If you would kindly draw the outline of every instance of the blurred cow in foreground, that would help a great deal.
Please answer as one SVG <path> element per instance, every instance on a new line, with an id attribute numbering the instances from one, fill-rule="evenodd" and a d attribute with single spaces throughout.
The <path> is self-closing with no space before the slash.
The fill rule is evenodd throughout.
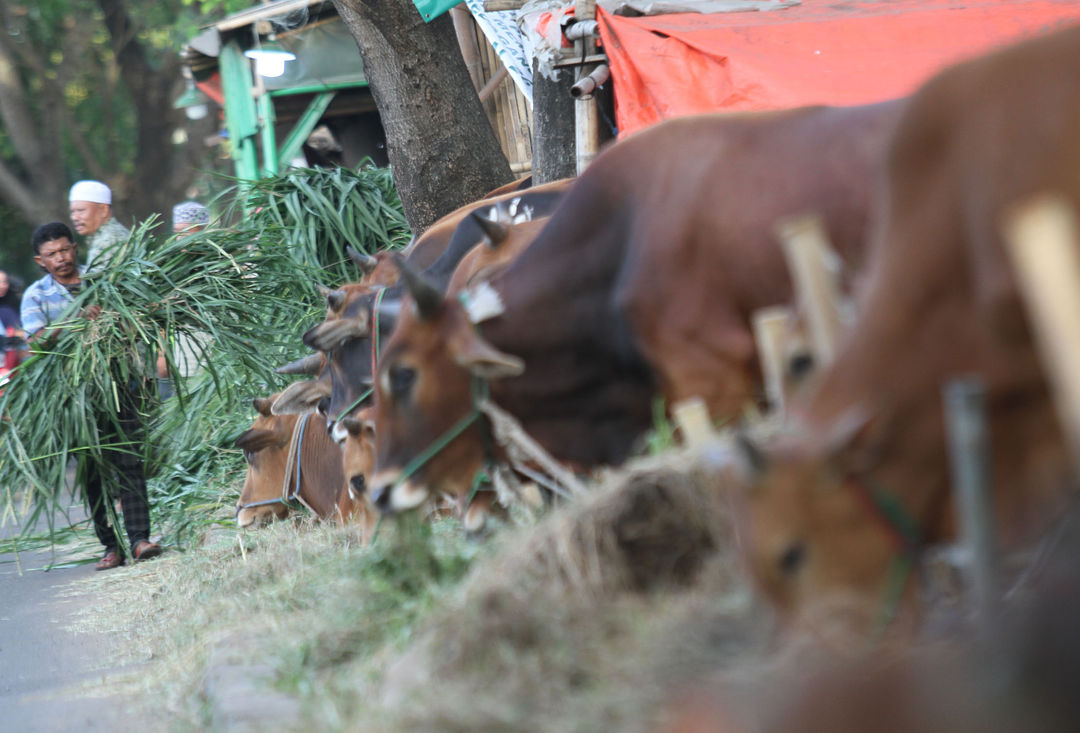
<path id="1" fill-rule="evenodd" d="M 1058 423 L 1015 279 L 1002 244 L 1002 225 L 1013 207 L 1034 195 L 1052 191 L 1080 208 L 1080 60 L 1080 27 L 1073 27 L 947 69 L 924 85 L 907 105 L 888 151 L 885 214 L 872 246 L 873 257 L 857 323 L 827 371 L 794 409 L 797 418 L 788 435 L 760 451 L 747 443 L 752 477 L 745 504 L 744 545 L 750 567 L 769 597 L 791 616 L 807 613 L 814 604 L 838 593 L 852 594 L 862 608 L 858 623 L 867 625 L 892 615 L 903 599 L 914 600 L 917 562 L 925 545 L 954 539 L 957 524 L 950 490 L 941 386 L 954 375 L 977 375 L 986 386 L 992 464 L 989 471 L 1000 543 L 1011 550 L 1037 539 L 1074 487 Z"/>

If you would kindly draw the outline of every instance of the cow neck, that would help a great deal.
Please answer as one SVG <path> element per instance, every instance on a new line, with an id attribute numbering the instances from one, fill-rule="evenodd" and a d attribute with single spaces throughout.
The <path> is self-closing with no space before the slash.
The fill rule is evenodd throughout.
<path id="1" fill-rule="evenodd" d="M 311 413 L 306 413 L 297 420 L 290 438 L 290 447 L 285 466 L 281 496 L 271 499 L 241 504 L 237 510 L 237 515 L 245 509 L 282 503 L 287 509 L 298 510 L 305 508 L 316 514 L 314 510 L 300 495 L 301 473 L 301 459 L 302 451 L 299 447 L 303 440 L 307 421 Z M 290 469 L 295 459 L 296 465 L 295 476 L 296 476 L 294 492 L 289 493 L 290 478 L 293 473 Z"/>
<path id="2" fill-rule="evenodd" d="M 372 311 L 372 330 L 371 371 L 373 383 L 371 387 L 363 393 L 341 411 L 333 421 L 331 425 L 331 429 L 337 425 L 342 419 L 350 414 L 374 392 L 374 382 L 380 349 L 379 324 L 379 308 L 386 289 L 382 288 L 377 291 Z"/>
<path id="3" fill-rule="evenodd" d="M 292 506 L 292 502 L 298 502 L 313 513 L 318 513 L 300 495 L 302 472 L 302 452 L 301 448 L 308 419 L 312 413 L 304 414 L 298 419 L 290 441 L 290 447 L 282 488 L 282 503 L 288 506 Z M 293 492 L 289 492 L 290 476 L 293 472 L 288 468 L 294 464 L 295 459 L 295 479 Z"/>
<path id="4" fill-rule="evenodd" d="M 896 495 L 886 490 L 866 474 L 853 473 L 848 476 L 847 483 L 888 535 L 896 551 L 889 568 L 880 611 L 875 624 L 875 637 L 883 635 L 897 615 L 903 593 L 921 550 L 922 543 L 919 528 L 913 517 L 904 507 Z"/>

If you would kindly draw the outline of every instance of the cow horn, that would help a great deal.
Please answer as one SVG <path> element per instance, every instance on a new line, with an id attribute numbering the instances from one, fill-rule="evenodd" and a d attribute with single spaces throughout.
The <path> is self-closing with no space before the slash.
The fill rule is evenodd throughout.
<path id="1" fill-rule="evenodd" d="M 317 284 L 316 287 L 321 296 L 325 297 L 331 292 L 330 288 L 321 284 Z"/>
<path id="2" fill-rule="evenodd" d="M 470 215 L 482 230 L 487 238 L 489 247 L 495 248 L 508 238 L 509 232 L 506 226 L 497 220 L 490 219 L 476 211 L 472 211 Z"/>
<path id="3" fill-rule="evenodd" d="M 347 297 L 346 293 L 338 288 L 334 290 L 330 291 L 325 295 L 328 306 L 332 312 L 336 313 L 340 311 L 344 305 Z"/>
<path id="4" fill-rule="evenodd" d="M 361 252 L 350 245 L 346 247 L 346 251 L 349 257 L 360 269 L 364 275 L 370 274 L 378 264 L 378 260 L 374 257 Z"/>
<path id="5" fill-rule="evenodd" d="M 399 270 L 402 279 L 409 290 L 417 306 L 419 316 L 424 320 L 430 320 L 441 312 L 443 301 L 442 293 L 434 286 L 425 280 L 423 276 L 406 263 L 403 258 L 397 255 L 394 261 Z"/>
<path id="6" fill-rule="evenodd" d="M 277 367 L 274 372 L 281 375 L 318 375 L 322 369 L 324 362 L 324 355 L 320 353 L 306 356 L 284 365 Z"/>
<path id="7" fill-rule="evenodd" d="M 267 416 L 271 416 L 271 401 L 269 398 L 261 397 L 257 397 L 252 400 L 253 408 L 262 415 Z"/>

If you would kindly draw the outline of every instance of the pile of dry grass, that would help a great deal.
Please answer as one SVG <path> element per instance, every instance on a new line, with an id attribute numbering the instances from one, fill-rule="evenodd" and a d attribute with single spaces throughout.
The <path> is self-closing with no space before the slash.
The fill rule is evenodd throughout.
<path id="1" fill-rule="evenodd" d="M 733 665 L 765 648 L 771 631 L 769 614 L 759 614 L 736 566 L 727 501 L 715 475 L 681 453 L 670 453 L 615 474 L 587 497 L 562 507 L 529 530 L 502 534 L 488 559 L 475 564 L 457 596 L 430 616 L 420 637 L 387 672 L 382 685 L 382 707 L 401 730 L 477 731 L 527 728 L 534 731 L 651 730 L 663 719 L 665 703 L 673 693 L 721 666 Z"/>

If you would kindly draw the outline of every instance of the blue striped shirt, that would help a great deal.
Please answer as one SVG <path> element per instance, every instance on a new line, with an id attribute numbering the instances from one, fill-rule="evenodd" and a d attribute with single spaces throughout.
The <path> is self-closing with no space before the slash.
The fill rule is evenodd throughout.
<path id="1" fill-rule="evenodd" d="M 21 318 L 24 330 L 29 337 L 59 319 L 75 297 L 66 288 L 55 280 L 51 274 L 46 274 L 44 277 L 32 283 L 24 292 L 21 307 Z M 85 271 L 85 266 L 78 266 L 80 277 Z"/>

